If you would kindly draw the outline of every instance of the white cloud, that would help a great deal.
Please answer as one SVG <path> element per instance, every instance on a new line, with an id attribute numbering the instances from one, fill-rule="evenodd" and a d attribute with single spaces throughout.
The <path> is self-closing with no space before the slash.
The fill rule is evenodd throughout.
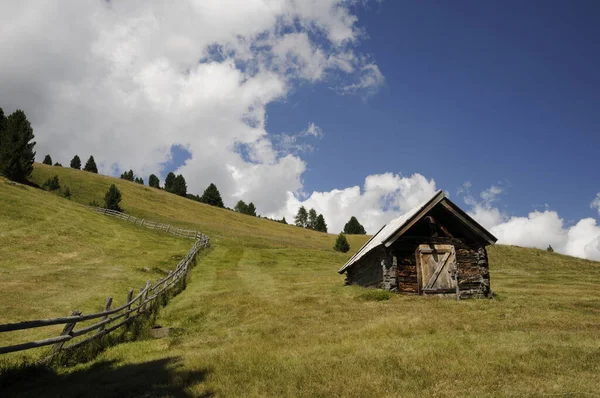
<path id="1" fill-rule="evenodd" d="M 493 185 L 491 187 L 485 190 L 480 193 L 480 196 L 484 203 L 489 205 L 498 199 L 498 195 L 499 195 L 504 191 L 503 188 Z"/>
<path id="2" fill-rule="evenodd" d="M 285 133 L 273 136 L 276 148 L 283 154 L 294 154 L 298 155 L 312 152 L 315 148 L 311 143 L 310 145 L 309 140 L 318 140 L 322 138 L 324 134 L 321 128 L 311 121 L 307 129 L 295 134 L 289 134 Z"/>
<path id="3" fill-rule="evenodd" d="M 321 128 L 314 123 L 310 122 L 308 127 L 303 133 L 303 135 L 308 136 L 316 137 L 317 138 L 321 138 L 323 137 L 323 133 Z"/>
<path id="4" fill-rule="evenodd" d="M 598 212 L 599 216 L 600 214 L 600 193 L 598 193 L 595 199 L 590 203 L 591 208 L 595 208 Z"/>
<path id="5" fill-rule="evenodd" d="M 232 205 L 240 195 L 259 204 L 261 212 L 273 212 L 285 205 L 288 192 L 300 192 L 306 165 L 301 155 L 313 148 L 304 140 L 322 137 L 321 129 L 312 123 L 286 147 L 279 146 L 276 133 L 266 130 L 266 105 L 284 98 L 301 82 L 346 81 L 360 90 L 371 91 L 383 79 L 375 63 L 355 51 L 363 34 L 351 9 L 354 3 L 343 0 L 192 0 L 175 2 L 166 7 L 159 1 L 93 2 L 48 0 L 42 3 L 32 0 L 7 3 L 0 14 L 0 52 L 3 56 L 0 72 L 0 105 L 8 112 L 20 107 L 25 110 L 35 129 L 38 155 L 50 154 L 65 165 L 76 153 L 84 160 L 93 153 L 102 173 L 115 173 L 120 169 L 132 169 L 139 175 L 158 173 L 162 163 L 169 160 L 172 145 L 182 145 L 192 155 L 177 172 L 185 175 L 190 192 L 200 193 L 211 181 L 218 185 L 227 205 Z"/>
<path id="6" fill-rule="evenodd" d="M 491 204 L 498 200 L 498 196 L 504 191 L 502 187 L 492 186 L 480 194 L 481 200 L 479 201 L 473 199 L 469 192 L 470 185 L 466 187 L 464 200 L 467 205 L 471 206 L 469 214 L 498 238 L 498 243 L 546 249 L 550 244 L 556 252 L 583 258 L 600 260 L 600 227 L 593 218 L 586 218 L 581 220 L 573 226 L 569 227 L 565 226 L 563 220 L 556 211 L 551 211 L 548 207 L 543 211 L 533 211 L 525 217 L 509 217 Z"/>
<path id="7" fill-rule="evenodd" d="M 383 75 L 376 64 L 366 63 L 360 68 L 360 77 L 359 81 L 344 85 L 338 88 L 338 92 L 345 94 L 354 94 L 357 92 L 367 90 L 367 94 L 371 90 L 379 88 L 384 83 L 385 79 Z"/>
<path id="8" fill-rule="evenodd" d="M 284 211 L 270 214 L 267 216 L 279 218 L 285 216 L 288 222 L 292 222 L 299 207 L 303 205 L 308 209 L 313 208 L 319 213 L 323 214 L 328 225 L 329 232 L 336 233 L 340 232 L 351 216 L 355 216 L 363 225 L 369 233 L 375 233 L 382 226 L 392 219 L 409 210 L 416 205 L 432 196 L 436 191 L 435 180 L 427 180 L 424 176 L 417 174 L 407 177 L 391 173 L 385 173 L 366 177 L 362 191 L 359 185 L 342 189 L 337 189 L 327 192 L 314 192 L 304 201 L 299 200 L 292 192 L 288 192 L 286 207 Z"/>

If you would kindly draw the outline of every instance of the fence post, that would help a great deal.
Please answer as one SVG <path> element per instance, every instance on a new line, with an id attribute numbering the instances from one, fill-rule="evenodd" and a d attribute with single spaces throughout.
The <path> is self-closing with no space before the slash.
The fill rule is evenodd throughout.
<path id="1" fill-rule="evenodd" d="M 129 289 L 127 297 L 127 302 L 128 306 L 126 308 L 127 313 L 125 317 L 126 320 L 130 318 L 130 314 L 129 312 L 131 307 L 131 303 L 133 296 L 134 291 L 133 289 Z"/>
<path id="2" fill-rule="evenodd" d="M 112 297 L 108 297 L 105 304 L 104 311 L 105 312 L 109 311 L 112 303 Z M 96 334 L 98 335 L 102 334 L 105 328 L 105 325 L 103 325 L 98 329 Z M 108 315 L 106 315 L 102 317 L 101 321 L 103 321 L 107 319 L 108 317 Z"/>
<path id="3" fill-rule="evenodd" d="M 146 300 L 148 296 L 149 289 L 151 285 L 151 281 L 147 281 L 144 289 L 145 291 L 143 295 L 142 294 L 142 299 L 141 303 L 143 303 L 143 304 L 140 308 L 142 312 L 145 312 L 147 307 L 147 303 L 144 303 Z"/>
<path id="4" fill-rule="evenodd" d="M 64 326 L 63 330 L 60 335 L 61 336 L 69 335 L 71 333 L 75 326 L 77 322 L 72 322 L 74 323 L 69 323 Z M 56 343 L 51 350 L 53 354 L 55 354 L 59 352 L 64 344 L 65 344 L 65 341 L 57 343 Z M 82 314 L 81 311 L 74 310 L 73 312 L 72 310 L 71 316 L 79 316 Z"/>

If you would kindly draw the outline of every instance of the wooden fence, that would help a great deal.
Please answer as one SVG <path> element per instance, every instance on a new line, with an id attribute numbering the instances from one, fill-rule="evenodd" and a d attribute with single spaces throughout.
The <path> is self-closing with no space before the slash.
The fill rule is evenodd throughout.
<path id="1" fill-rule="evenodd" d="M 111 308 L 113 299 L 109 296 L 106 301 L 102 312 L 84 315 L 79 311 L 73 311 L 70 316 L 51 319 L 44 319 L 5 324 L 0 324 L 0 333 L 45 327 L 53 325 L 65 325 L 59 336 L 13 345 L 0 347 L 0 354 L 25 350 L 52 345 L 50 352 L 46 358 L 50 359 L 62 351 L 74 349 L 94 340 L 98 339 L 119 328 L 126 325 L 141 314 L 146 314 L 150 311 L 161 296 L 168 293 L 175 285 L 184 279 L 194 263 L 196 255 L 203 249 L 210 246 L 210 241 L 208 237 L 200 232 L 184 230 L 167 225 L 136 218 L 116 211 L 94 208 L 98 212 L 126 220 L 148 228 L 157 229 L 182 237 L 195 238 L 195 243 L 187 254 L 167 276 L 153 283 L 149 281 L 141 288 L 138 294 L 134 296 L 134 289 L 129 290 L 125 304 L 116 308 Z M 92 319 L 93 323 L 77 329 L 77 325 Z"/>
<path id="2" fill-rule="evenodd" d="M 169 224 L 164 224 L 139 218 L 117 211 L 96 207 L 89 207 L 93 210 L 99 213 L 111 216 L 130 222 L 136 225 L 169 233 L 179 237 L 192 238 L 199 240 L 208 239 L 207 236 L 197 231 L 189 230 L 173 227 Z"/>

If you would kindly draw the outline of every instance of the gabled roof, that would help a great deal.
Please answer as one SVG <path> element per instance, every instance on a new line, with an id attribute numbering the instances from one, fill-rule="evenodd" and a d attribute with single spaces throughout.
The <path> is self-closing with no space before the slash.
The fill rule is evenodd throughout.
<path id="1" fill-rule="evenodd" d="M 497 241 L 495 237 L 447 198 L 442 190 L 439 190 L 429 199 L 421 203 L 402 215 L 392 220 L 381 228 L 370 240 L 365 243 L 361 249 L 351 257 L 343 267 L 338 270 L 340 274 L 344 272 L 361 258 L 372 250 L 381 245 L 390 246 L 411 227 L 428 213 L 432 209 L 439 204 L 443 205 L 449 211 L 461 222 L 471 229 L 476 235 L 491 245 Z"/>

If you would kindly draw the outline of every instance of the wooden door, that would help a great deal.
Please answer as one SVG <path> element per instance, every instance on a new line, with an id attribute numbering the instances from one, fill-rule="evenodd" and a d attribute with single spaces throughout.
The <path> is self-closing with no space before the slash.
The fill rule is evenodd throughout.
<path id="1" fill-rule="evenodd" d="M 454 277 L 456 270 L 456 255 L 454 246 L 450 245 L 421 245 L 416 249 L 417 271 L 419 294 L 451 293 L 455 291 L 456 285 Z"/>

